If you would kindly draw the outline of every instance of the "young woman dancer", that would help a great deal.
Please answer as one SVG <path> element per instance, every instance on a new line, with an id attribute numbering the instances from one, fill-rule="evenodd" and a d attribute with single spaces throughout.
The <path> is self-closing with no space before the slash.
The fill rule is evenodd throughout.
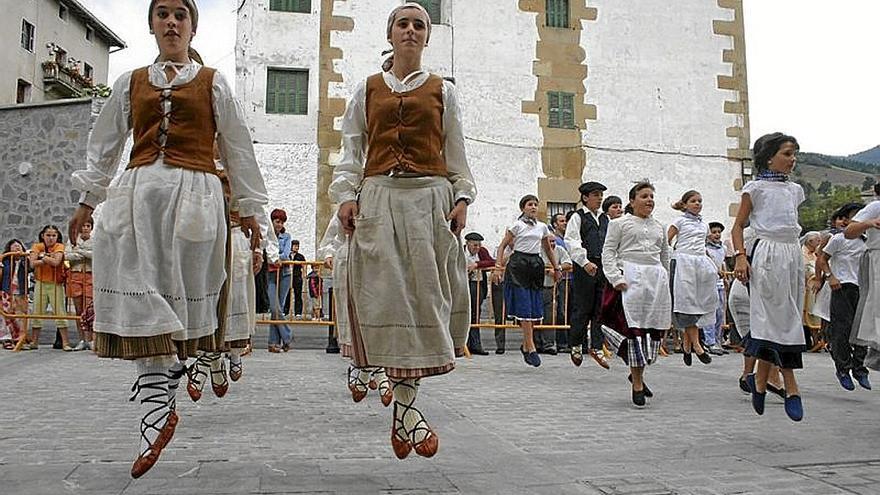
<path id="1" fill-rule="evenodd" d="M 780 133 L 764 135 L 756 141 L 754 148 L 754 165 L 758 172 L 756 179 L 743 186 L 741 203 L 732 231 L 732 239 L 736 256 L 735 275 L 742 283 L 748 283 L 751 297 L 750 316 L 750 337 L 745 347 L 745 353 L 758 358 L 756 374 L 751 378 L 753 407 L 758 414 L 763 414 L 767 379 L 773 365 L 779 366 L 783 375 L 786 394 L 785 413 L 795 422 L 803 418 L 803 408 L 794 370 L 803 367 L 801 354 L 805 349 L 805 338 L 802 326 L 802 317 L 805 283 L 805 271 L 799 239 L 801 228 L 798 222 L 798 207 L 805 199 L 802 187 L 788 180 L 797 160 L 796 155 L 799 148 L 796 138 Z M 743 237 L 743 228 L 747 221 L 755 231 L 757 239 L 751 252 L 746 252 Z"/>
<path id="2" fill-rule="evenodd" d="M 644 382 L 644 369 L 656 360 L 663 334 L 671 325 L 672 310 L 668 271 L 670 256 L 665 226 L 651 216 L 654 208 L 654 186 L 645 181 L 636 184 L 629 192 L 631 214 L 610 222 L 602 256 L 603 268 L 610 286 L 603 297 L 601 320 L 608 340 L 617 353 L 631 369 L 632 401 L 636 407 L 645 407 L 647 397 L 652 397 L 653 393 Z"/>
<path id="3" fill-rule="evenodd" d="M 218 320 L 218 304 L 226 274 L 226 227 L 223 191 L 213 159 L 215 135 L 230 179 L 233 201 L 239 205 L 242 229 L 250 238 L 251 250 L 260 246 L 260 230 L 255 216 L 268 201 L 265 186 L 254 156 L 251 136 L 242 117 L 243 112 L 224 76 L 202 65 L 190 44 L 198 26 L 198 13 L 194 0 L 150 0 L 148 12 L 149 31 L 154 34 L 160 53 L 156 63 L 120 76 L 98 119 L 89 141 L 87 169 L 73 174 L 82 194 L 68 229 L 75 234 L 96 205 L 104 201 L 102 217 L 96 226 L 94 256 L 101 261 L 94 266 L 96 351 L 100 357 L 135 360 L 137 371 L 132 400 L 139 396 L 143 414 L 140 424 L 141 442 L 130 474 L 137 479 L 150 469 L 171 439 L 178 421 L 175 395 L 186 357 L 194 357 L 198 351 L 215 352 L 224 344 L 223 322 Z M 133 131 L 134 143 L 127 169 L 113 180 L 127 138 Z"/>
<path id="4" fill-rule="evenodd" d="M 683 362 L 690 367 L 692 363 L 692 352 L 696 353 L 699 360 L 705 364 L 711 363 L 711 356 L 701 347 L 699 335 L 700 328 L 714 324 L 718 300 L 716 284 L 718 279 L 718 269 L 707 253 L 706 244 L 709 228 L 700 215 L 702 208 L 702 195 L 693 189 L 683 194 L 680 200 L 673 204 L 673 208 L 684 213 L 669 226 L 667 237 L 674 250 L 670 268 L 673 308 L 673 323 L 676 329 L 683 332 Z"/>
<path id="5" fill-rule="evenodd" d="M 870 203 L 853 217 L 852 221 L 846 228 L 845 233 L 846 239 L 854 239 L 866 234 L 866 251 L 861 261 L 859 274 L 860 296 L 853 323 L 851 338 L 852 343 L 866 347 L 866 353 L 863 364 L 868 368 L 880 371 L 880 200 L 875 200 Z"/>
<path id="6" fill-rule="evenodd" d="M 342 122 L 344 158 L 335 168 L 329 196 L 340 205 L 337 215 L 344 231 L 350 234 L 347 270 L 351 352 L 355 367 L 383 366 L 392 382 L 394 401 L 394 418 L 391 430 L 391 443 L 396 456 L 403 459 L 413 450 L 425 458 L 436 454 L 440 440 L 415 404 L 420 379 L 449 372 L 454 368 L 455 350 L 464 348 L 469 326 L 469 303 L 465 257 L 457 236 L 466 224 L 468 205 L 477 193 L 466 159 L 459 98 L 454 85 L 421 69 L 422 54 L 431 32 L 430 18 L 422 5 L 408 2 L 394 9 L 388 17 L 387 38 L 393 48 L 393 55 L 383 67 L 386 71 L 372 76 L 356 88 Z"/>
<path id="7" fill-rule="evenodd" d="M 348 319 L 348 289 L 346 272 L 348 259 L 348 239 L 340 225 L 338 217 L 334 216 L 331 220 L 319 245 L 318 256 L 324 260 L 324 268 L 332 271 L 335 284 L 333 302 L 335 307 L 327 309 L 331 316 L 335 316 L 335 326 L 337 330 L 337 339 L 338 345 L 342 346 L 342 354 L 344 358 L 351 358 L 351 334 Z M 367 395 L 370 390 L 378 390 L 382 404 L 386 407 L 390 405 L 393 399 L 391 384 L 383 367 L 356 367 L 352 361 L 348 369 L 348 387 L 354 402 L 361 402 Z"/>
<path id="8" fill-rule="evenodd" d="M 496 269 L 506 268 L 504 274 L 504 292 L 507 314 L 517 320 L 523 332 L 523 345 L 521 349 L 525 363 L 535 367 L 540 366 L 541 362 L 534 343 L 534 324 L 544 318 L 543 301 L 543 287 L 545 272 L 545 264 L 540 255 L 541 249 L 545 252 L 553 270 L 553 280 L 557 282 L 562 275 L 555 254 L 555 236 L 546 224 L 536 219 L 539 201 L 535 195 L 526 195 L 518 203 L 522 213 L 513 225 L 507 229 L 498 249 Z M 508 246 L 512 246 L 513 252 L 508 258 L 506 254 Z M 499 272 L 492 275 L 497 278 Z"/>

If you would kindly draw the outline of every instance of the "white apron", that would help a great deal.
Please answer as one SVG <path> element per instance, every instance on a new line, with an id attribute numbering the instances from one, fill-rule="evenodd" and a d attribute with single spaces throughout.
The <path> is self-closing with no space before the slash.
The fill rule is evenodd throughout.
<path id="1" fill-rule="evenodd" d="M 622 303 L 628 326 L 633 328 L 666 330 L 671 327 L 671 316 L 672 308 L 668 272 L 662 265 L 646 265 L 623 261 L 623 270 L 627 285 L 627 289 L 622 294 Z"/>
<path id="2" fill-rule="evenodd" d="M 860 297 L 853 323 L 853 328 L 851 341 L 856 344 L 865 346 L 875 350 L 880 350 L 880 286 L 878 282 L 880 278 L 880 250 L 867 250 L 863 256 L 860 265 L 859 281 L 860 291 Z"/>
<path id="3" fill-rule="evenodd" d="M 701 316 L 697 323 L 698 327 L 708 326 L 715 323 L 715 314 L 718 304 L 718 291 L 717 287 L 718 273 L 716 265 L 706 254 L 698 255 L 687 253 L 676 252 L 674 256 L 675 262 L 675 275 L 673 281 L 673 312 Z"/>
<path id="4" fill-rule="evenodd" d="M 232 259 L 227 310 L 227 325 L 225 331 L 225 340 L 228 342 L 248 339 L 253 335 L 256 323 L 256 301 L 252 262 L 252 253 L 250 247 L 250 242 L 239 227 L 234 227 L 232 231 Z"/>
<path id="5" fill-rule="evenodd" d="M 749 284 L 751 300 L 750 313 L 750 334 L 752 338 L 771 342 L 782 345 L 805 345 L 802 317 L 805 289 L 805 270 L 801 248 L 797 242 L 780 242 L 761 238 L 754 250 L 751 274 Z"/>

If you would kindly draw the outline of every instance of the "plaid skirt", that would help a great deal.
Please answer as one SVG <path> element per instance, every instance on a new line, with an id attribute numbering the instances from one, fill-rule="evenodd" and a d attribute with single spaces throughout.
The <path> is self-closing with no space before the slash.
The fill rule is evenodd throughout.
<path id="1" fill-rule="evenodd" d="M 657 358 L 664 330 L 656 329 L 643 329 L 630 327 L 627 321 L 623 306 L 622 293 L 608 284 L 603 292 L 599 321 L 607 343 L 622 360 L 630 367 L 644 367 L 654 363 Z"/>

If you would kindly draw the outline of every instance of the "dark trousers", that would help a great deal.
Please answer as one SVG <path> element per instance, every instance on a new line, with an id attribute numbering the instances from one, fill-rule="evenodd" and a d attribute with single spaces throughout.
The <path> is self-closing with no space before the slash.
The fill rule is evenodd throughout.
<path id="1" fill-rule="evenodd" d="M 294 304 L 294 315 L 302 315 L 303 311 L 303 278 L 293 278 L 292 283 L 292 296 Z M 285 314 L 290 314 L 290 302 L 291 298 L 289 295 L 285 295 L 285 301 L 284 310 Z"/>
<path id="2" fill-rule="evenodd" d="M 838 373 L 851 372 L 855 376 L 864 376 L 868 374 L 868 369 L 863 365 L 867 350 L 864 346 L 850 344 L 849 340 L 852 329 L 854 317 L 859 298 L 859 287 L 851 283 L 845 283 L 837 290 L 832 291 L 830 310 L 831 353 Z"/>
<path id="3" fill-rule="evenodd" d="M 601 268 L 601 258 L 590 258 L 589 261 L 599 266 L 596 276 L 589 276 L 581 266 L 574 264 L 570 301 L 572 308 L 569 342 L 571 346 L 579 345 L 597 350 L 601 350 L 604 338 L 598 319 L 601 307 L 602 294 L 606 284 L 606 280 Z M 586 339 L 589 325 L 589 340 Z"/>
<path id="4" fill-rule="evenodd" d="M 479 323 L 479 318 L 478 311 L 486 297 L 488 292 L 486 284 L 481 281 L 479 285 L 479 295 L 477 292 L 477 281 L 469 281 L 470 309 L 470 322 L 473 324 Z M 470 328 L 468 336 L 467 345 L 469 350 L 482 350 L 482 346 L 480 332 L 480 328 Z"/>
<path id="5" fill-rule="evenodd" d="M 503 283 L 496 284 L 492 283 L 491 285 L 494 322 L 497 326 L 505 323 L 504 318 L 503 306 L 504 302 L 504 296 Z M 495 338 L 497 349 L 504 349 L 506 340 L 506 329 L 499 328 L 495 330 Z"/>

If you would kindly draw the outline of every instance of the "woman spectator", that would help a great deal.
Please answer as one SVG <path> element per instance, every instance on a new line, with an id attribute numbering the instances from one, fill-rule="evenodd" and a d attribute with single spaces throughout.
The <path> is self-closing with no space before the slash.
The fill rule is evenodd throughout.
<path id="1" fill-rule="evenodd" d="M 45 314 L 48 306 L 52 307 L 53 314 L 57 316 L 66 316 L 66 303 L 64 291 L 64 247 L 62 235 L 59 229 L 53 225 L 47 225 L 42 228 L 39 234 L 39 241 L 33 245 L 29 255 L 30 264 L 34 269 L 36 282 L 34 310 L 34 314 Z M 67 321 L 60 319 L 56 321 L 56 326 L 61 338 L 62 349 L 67 352 L 74 350 L 69 344 Z M 33 339 L 30 345 L 30 349 L 37 349 L 43 321 L 36 319 L 32 327 L 32 335 Z"/>
<path id="2" fill-rule="evenodd" d="M 66 281 L 67 297 L 73 299 L 76 315 L 82 317 L 85 310 L 92 300 L 93 295 L 92 258 L 93 242 L 91 236 L 94 221 L 90 217 L 80 226 L 79 241 L 75 244 L 69 245 L 65 254 L 65 258 L 70 264 L 70 270 Z M 86 349 L 93 350 L 93 336 L 91 330 L 79 320 L 77 326 L 80 336 L 80 340 L 74 350 L 79 351 Z"/>
<path id="3" fill-rule="evenodd" d="M 279 258 L 276 262 L 270 259 L 268 278 L 268 293 L 270 304 L 271 318 L 276 321 L 283 318 L 283 303 L 289 294 L 291 286 L 291 270 L 289 266 L 284 266 L 279 262 L 290 260 L 291 252 L 291 235 L 285 231 L 284 225 L 287 220 L 287 213 L 282 209 L 274 209 L 270 215 L 274 231 L 278 241 Z M 268 349 L 270 353 L 288 352 L 292 336 L 292 332 L 288 324 L 271 324 L 269 334 Z"/>
<path id="4" fill-rule="evenodd" d="M 17 239 L 12 239 L 5 245 L 4 254 L 9 255 L 3 259 L 0 265 L 0 303 L 4 312 L 8 314 L 27 314 L 28 304 L 26 292 L 27 288 L 27 265 L 24 244 Z M 7 349 L 13 349 L 16 343 L 22 336 L 22 327 L 15 318 L 4 318 L 4 327 L 0 333 L 3 337 L 3 347 Z"/>

